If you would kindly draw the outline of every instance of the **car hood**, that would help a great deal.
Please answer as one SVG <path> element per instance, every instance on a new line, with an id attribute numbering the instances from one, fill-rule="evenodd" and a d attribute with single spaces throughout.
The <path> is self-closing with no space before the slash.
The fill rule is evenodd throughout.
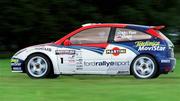
<path id="1" fill-rule="evenodd" d="M 52 46 L 53 45 L 54 47 L 55 43 L 43 43 L 45 44 L 40 44 L 27 47 L 27 48 L 32 47 L 41 47 L 48 46 Z"/>
<path id="2" fill-rule="evenodd" d="M 20 50 L 13 55 L 16 56 L 20 54 L 21 53 L 29 51 L 36 49 L 38 49 L 43 48 L 49 46 L 55 46 L 55 44 L 53 43 L 43 43 L 45 44 L 40 44 L 27 47 Z"/>

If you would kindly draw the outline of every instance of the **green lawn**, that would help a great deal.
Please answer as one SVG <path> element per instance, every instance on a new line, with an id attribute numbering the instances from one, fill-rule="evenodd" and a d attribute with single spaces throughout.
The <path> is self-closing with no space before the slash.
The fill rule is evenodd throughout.
<path id="1" fill-rule="evenodd" d="M 56 79 L 30 79 L 26 74 L 18 73 L 11 73 L 9 59 L 0 60 L 0 101 L 176 101 L 180 100 L 180 67 L 180 58 L 178 57 L 176 68 L 174 72 L 167 75 L 162 75 L 156 79 L 142 80 L 136 79 L 132 76 L 99 76 L 91 75 L 81 76 L 83 75 L 75 76 L 62 76 Z M 180 55 L 175 54 L 179 57 Z"/>

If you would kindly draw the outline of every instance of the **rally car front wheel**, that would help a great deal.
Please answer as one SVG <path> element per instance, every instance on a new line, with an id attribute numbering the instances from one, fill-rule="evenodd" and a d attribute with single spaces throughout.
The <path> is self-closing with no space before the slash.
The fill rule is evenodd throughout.
<path id="1" fill-rule="evenodd" d="M 158 67 L 156 62 L 154 58 L 149 55 L 141 55 L 136 58 L 135 59 L 132 63 L 131 70 L 133 74 L 136 78 L 144 79 L 153 78 L 157 77 L 158 73 Z"/>
<path id="2" fill-rule="evenodd" d="M 55 76 L 53 73 L 53 71 L 52 67 L 51 62 L 45 55 L 41 54 L 33 54 L 29 56 L 25 62 L 25 70 L 29 77 L 30 76 L 32 78 L 52 78 L 57 77 L 59 76 Z"/>

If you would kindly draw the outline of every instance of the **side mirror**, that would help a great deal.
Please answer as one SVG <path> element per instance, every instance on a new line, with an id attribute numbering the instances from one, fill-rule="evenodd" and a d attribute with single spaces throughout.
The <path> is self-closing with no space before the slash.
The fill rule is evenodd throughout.
<path id="1" fill-rule="evenodd" d="M 66 39 L 63 44 L 65 45 L 63 46 L 68 46 L 72 45 L 71 41 L 67 39 Z"/>

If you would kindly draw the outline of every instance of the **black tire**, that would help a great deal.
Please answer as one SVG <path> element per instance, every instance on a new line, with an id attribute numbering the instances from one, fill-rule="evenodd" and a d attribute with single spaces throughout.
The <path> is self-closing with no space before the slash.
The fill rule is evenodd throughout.
<path id="1" fill-rule="evenodd" d="M 156 78 L 160 76 L 160 75 L 159 71 L 158 71 L 155 76 L 154 76 L 151 78 Z"/>
<path id="2" fill-rule="evenodd" d="M 131 68 L 130 69 L 135 78 L 142 79 L 148 79 L 157 78 L 159 75 L 157 62 L 156 61 L 152 56 L 148 55 L 140 55 L 136 57 L 133 61 L 131 65 Z M 152 63 L 151 65 L 152 67 L 151 68 L 153 68 L 151 72 L 152 73 L 150 73 L 146 76 L 146 72 L 144 72 L 145 74 L 143 74 L 139 73 L 135 66 L 138 66 L 134 64 L 136 64 L 139 63 L 137 62 L 141 60 L 139 59 L 145 59 L 144 62 L 146 59 Z M 139 70 L 142 71 L 140 70 L 144 71 L 146 69 L 147 69 L 147 65 L 146 64 L 147 60 L 143 65 L 142 67 L 142 65 L 139 67 L 143 68 Z M 148 67 L 149 69 L 150 67 L 148 65 Z"/>
<path id="3" fill-rule="evenodd" d="M 54 79 L 59 77 L 59 75 L 57 74 L 51 73 L 49 77 L 48 78 Z"/>
<path id="4" fill-rule="evenodd" d="M 37 79 L 42 78 L 54 78 L 54 76 L 52 64 L 48 57 L 42 54 L 33 54 L 31 55 L 26 59 L 25 64 L 25 70 L 27 74 L 29 77 Z M 28 66 L 30 67 L 27 66 L 31 63 L 28 63 L 34 58 L 36 57 L 40 57 L 38 58 L 44 59 L 42 60 L 46 62 L 46 68 L 43 73 L 43 74 L 39 76 L 35 74 L 33 74 L 30 68 L 32 67 Z M 35 67 L 37 68 L 36 65 Z"/>

